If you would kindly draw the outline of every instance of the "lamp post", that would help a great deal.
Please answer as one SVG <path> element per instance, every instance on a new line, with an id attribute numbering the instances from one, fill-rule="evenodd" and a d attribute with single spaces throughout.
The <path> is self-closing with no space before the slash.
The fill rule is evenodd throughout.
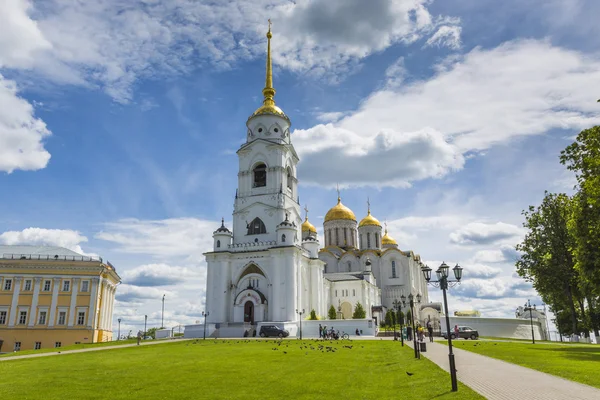
<path id="1" fill-rule="evenodd" d="M 204 318 L 204 327 L 203 340 L 207 339 L 206 338 L 206 322 L 208 315 L 209 317 L 209 312 L 204 312 L 203 310 L 202 315 Z"/>
<path id="2" fill-rule="evenodd" d="M 296 313 L 299 314 L 299 319 L 300 323 L 299 327 L 300 331 L 300 340 L 302 340 L 302 316 L 305 312 L 305 310 L 303 308 L 300 312 L 297 308 L 296 311 Z"/>
<path id="3" fill-rule="evenodd" d="M 532 337 L 532 344 L 535 344 L 534 330 L 533 326 L 532 315 L 532 311 L 536 309 L 535 303 L 532 308 L 532 306 L 529 299 L 528 300 L 525 304 L 524 311 L 529 311 L 530 313 L 530 322 Z"/>
<path id="4" fill-rule="evenodd" d="M 401 345 L 404 346 L 403 334 L 402 329 L 402 323 L 400 323 L 400 316 L 399 312 L 401 308 L 402 305 L 401 302 L 396 299 L 393 302 L 393 306 L 396 311 L 396 317 L 399 323 L 400 327 L 400 331 Z M 395 325 L 394 327 L 394 333 L 395 331 Z"/>
<path id="5" fill-rule="evenodd" d="M 418 294 L 414 297 L 411 292 L 408 297 L 409 301 L 409 305 L 411 310 L 411 317 L 413 336 L 413 342 L 415 358 L 420 358 L 420 353 L 418 348 L 416 339 L 417 333 L 415 327 L 415 316 L 414 311 L 415 297 L 416 299 L 416 303 L 420 303 L 421 296 L 422 295 Z M 401 297 L 403 306 L 406 306 L 406 298 L 403 294 Z"/>
<path id="6" fill-rule="evenodd" d="M 145 340 L 147 333 L 147 315 L 143 316 L 145 317 L 144 330 L 144 340 Z"/>
<path id="7" fill-rule="evenodd" d="M 446 291 L 447 292 L 448 288 L 459 284 L 462 277 L 462 270 L 464 269 L 457 264 L 453 269 L 453 272 L 456 280 L 448 280 L 449 271 L 449 267 L 444 261 L 436 271 L 438 281 L 431 281 L 431 273 L 432 269 L 426 265 L 421 269 L 428 284 L 441 288 L 443 292 L 444 309 L 445 313 L 447 333 L 449 352 L 449 364 L 451 377 L 452 391 L 457 391 L 458 387 L 457 382 L 455 362 L 452 345 L 452 341 Z"/>
<path id="8" fill-rule="evenodd" d="M 118 318 L 118 336 L 117 340 L 120 340 L 120 328 L 121 318 Z"/>
<path id="9" fill-rule="evenodd" d="M 163 294 L 162 301 L 162 310 L 161 325 L 161 329 L 164 328 L 164 310 L 165 294 Z"/>

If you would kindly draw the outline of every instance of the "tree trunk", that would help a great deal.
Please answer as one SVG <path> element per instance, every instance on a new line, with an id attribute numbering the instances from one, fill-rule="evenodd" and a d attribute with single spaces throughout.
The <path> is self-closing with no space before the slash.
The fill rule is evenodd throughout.
<path id="1" fill-rule="evenodd" d="M 575 306 L 572 292 L 571 287 L 570 285 L 566 285 L 565 289 L 568 298 L 568 302 L 570 310 L 571 316 L 572 328 L 573 334 L 578 334 L 577 325 L 577 318 Z"/>
<path id="2" fill-rule="evenodd" d="M 597 339 L 597 341 L 600 336 L 600 331 L 599 333 L 600 328 L 598 318 L 598 313 L 594 303 L 590 297 L 587 297 L 588 308 L 589 310 L 592 330 L 593 330 L 595 335 Z"/>
<path id="3" fill-rule="evenodd" d="M 586 322 L 586 313 L 584 303 L 584 299 L 578 299 L 577 302 L 579 306 L 581 314 L 581 319 L 583 322 L 583 330 L 584 336 L 585 338 L 589 338 L 590 334 L 589 332 L 589 328 Z"/>

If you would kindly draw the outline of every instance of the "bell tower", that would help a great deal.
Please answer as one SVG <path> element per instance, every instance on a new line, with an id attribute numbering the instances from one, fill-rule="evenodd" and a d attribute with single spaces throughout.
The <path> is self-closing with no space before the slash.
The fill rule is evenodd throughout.
<path id="1" fill-rule="evenodd" d="M 296 167 L 299 159 L 290 139 L 290 119 L 275 103 L 274 99 L 276 91 L 273 85 L 271 54 L 271 23 L 269 19 L 269 28 L 267 35 L 266 79 L 263 91 L 263 103 L 246 121 L 247 131 L 246 141 L 237 152 L 239 160 L 238 185 L 234 206 L 233 221 L 233 250 L 250 246 L 259 247 L 273 247 L 278 241 L 277 228 L 284 220 L 293 223 L 298 232 L 286 241 L 287 245 L 300 244 L 301 233 L 300 228 L 302 224 L 297 186 Z"/>

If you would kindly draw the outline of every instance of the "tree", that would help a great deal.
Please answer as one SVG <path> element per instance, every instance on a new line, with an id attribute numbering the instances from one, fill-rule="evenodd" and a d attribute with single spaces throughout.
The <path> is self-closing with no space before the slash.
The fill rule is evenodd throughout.
<path id="1" fill-rule="evenodd" d="M 392 310 L 388 310 L 385 315 L 385 325 L 388 326 L 392 326 L 392 317 L 391 319 Z"/>
<path id="2" fill-rule="evenodd" d="M 405 322 L 405 316 L 403 312 L 404 311 L 398 310 L 397 317 L 398 324 L 402 326 Z"/>
<path id="3" fill-rule="evenodd" d="M 366 313 L 361 303 L 359 302 L 357 302 L 352 318 L 355 319 L 362 319 L 366 318 Z"/>
<path id="4" fill-rule="evenodd" d="M 516 264 L 518 274 L 522 277 L 531 282 L 544 301 L 556 310 L 568 309 L 571 317 L 571 330 L 577 333 L 577 313 L 575 307 L 578 290 L 578 274 L 575 268 L 575 261 L 571 252 L 574 243 L 573 238 L 568 229 L 568 223 L 572 210 L 572 200 L 565 194 L 554 194 L 546 192 L 541 205 L 537 207 L 530 206 L 528 210 L 521 213 L 526 217 L 523 226 L 529 230 L 521 243 L 515 248 L 522 253 Z"/>
<path id="5" fill-rule="evenodd" d="M 335 307 L 332 305 L 331 305 L 328 311 L 328 318 L 331 320 L 335 320 L 337 315 L 336 312 Z"/>
<path id="6" fill-rule="evenodd" d="M 412 314 L 410 310 L 408 310 L 406 314 L 406 318 L 407 324 L 412 324 Z"/>
<path id="7" fill-rule="evenodd" d="M 316 313 L 316 312 L 313 308 L 310 313 L 309 321 L 310 320 L 318 320 Z"/>
<path id="8" fill-rule="evenodd" d="M 156 334 L 156 330 L 159 328 L 154 327 L 147 330 L 146 336 L 149 336 L 153 338 L 151 339 L 155 339 Z"/>

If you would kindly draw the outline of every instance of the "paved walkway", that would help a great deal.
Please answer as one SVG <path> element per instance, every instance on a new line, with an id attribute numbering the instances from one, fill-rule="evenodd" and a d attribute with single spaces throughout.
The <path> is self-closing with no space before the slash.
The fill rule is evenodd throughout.
<path id="1" fill-rule="evenodd" d="M 131 344 L 118 345 L 110 346 L 105 346 L 72 350 L 68 350 L 57 352 L 51 352 L 32 354 L 13 356 L 0 357 L 0 362 L 4 361 L 25 359 L 28 358 L 32 358 L 70 354 L 94 351 L 110 350 L 137 346 L 137 343 L 133 343 Z M 178 342 L 188 340 L 194 340 L 192 339 L 176 339 L 174 340 L 159 340 L 147 342 L 142 342 L 140 346 L 156 345 L 161 344 Z"/>
<path id="2" fill-rule="evenodd" d="M 453 348 L 455 359 L 458 380 L 488 399 L 509 400 L 519 399 L 536 400 L 600 400 L 600 389 L 568 380 L 531 369 L 488 357 L 464 350 Z M 421 353 L 421 357 L 426 357 L 449 373 L 448 347 L 444 344 L 427 342 L 427 352 Z M 451 384 L 449 376 L 447 384 Z M 408 343 L 412 348 L 412 343 Z"/>

